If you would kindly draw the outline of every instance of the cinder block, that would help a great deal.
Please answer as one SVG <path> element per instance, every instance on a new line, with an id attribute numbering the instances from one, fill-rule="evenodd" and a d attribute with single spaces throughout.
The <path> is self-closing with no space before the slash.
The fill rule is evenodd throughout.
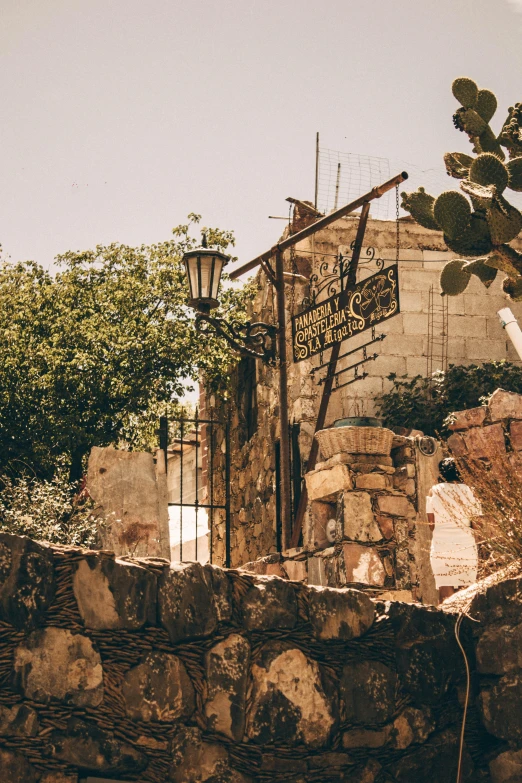
<path id="1" fill-rule="evenodd" d="M 486 326 L 487 318 L 478 316 L 474 317 L 453 315 L 448 315 L 448 331 L 450 336 L 455 336 L 479 338 L 484 338 L 488 335 Z"/>
<path id="2" fill-rule="evenodd" d="M 507 358 L 507 354 L 505 344 L 502 340 L 474 339 L 468 338 L 466 341 L 466 356 L 469 360 L 488 361 L 498 361 Z"/>
<path id="3" fill-rule="evenodd" d="M 428 326 L 428 317 L 427 313 L 403 313 L 403 319 L 404 333 L 407 335 L 413 334 L 414 335 L 422 335 L 427 334 Z"/>
<path id="4" fill-rule="evenodd" d="M 384 340 L 380 348 L 381 355 L 395 355 L 404 357 L 411 356 L 422 356 L 425 352 L 427 341 L 427 337 L 419 335 L 411 335 L 390 335 L 390 337 Z"/>
<path id="5" fill-rule="evenodd" d="M 427 312 L 429 302 L 428 301 L 428 292 L 426 291 L 413 292 L 409 291 L 400 291 L 400 305 L 402 314 L 409 313 L 422 313 Z"/>

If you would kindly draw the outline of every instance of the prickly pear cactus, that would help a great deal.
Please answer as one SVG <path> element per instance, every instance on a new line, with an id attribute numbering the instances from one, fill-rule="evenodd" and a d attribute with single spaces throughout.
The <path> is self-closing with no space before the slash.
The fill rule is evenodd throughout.
<path id="1" fill-rule="evenodd" d="M 460 180 L 460 191 L 447 191 L 435 199 L 422 188 L 412 193 L 403 193 L 402 205 L 422 227 L 442 230 L 449 249 L 468 260 L 455 259 L 447 264 L 442 272 L 440 282 L 443 293 L 456 296 L 463 292 L 474 274 L 488 288 L 500 271 L 507 275 L 502 284 L 504 292 L 515 301 L 522 301 L 522 255 L 508 244 L 522 231 L 522 214 L 505 197 L 505 189 L 522 192 L 522 102 L 509 109 L 507 118 L 497 138 L 489 124 L 497 108 L 497 99 L 491 91 L 479 88 L 473 80 L 461 76 L 453 82 L 452 93 L 460 104 L 453 117 L 455 127 L 468 135 L 476 157 L 457 152 L 444 154 L 447 175 Z M 505 162 L 505 148 L 510 160 Z"/>

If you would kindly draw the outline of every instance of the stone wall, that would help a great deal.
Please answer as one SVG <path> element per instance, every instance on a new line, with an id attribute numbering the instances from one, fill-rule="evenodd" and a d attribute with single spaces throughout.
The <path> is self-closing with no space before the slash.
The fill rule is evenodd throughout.
<path id="1" fill-rule="evenodd" d="M 357 590 L 311 587 L 273 577 L 258 577 L 194 563 L 172 564 L 156 559 L 118 559 L 109 553 L 44 545 L 4 533 L 0 537 L 0 766 L 2 783 L 75 783 L 85 775 L 149 783 L 410 783 L 427 778 L 433 783 L 456 782 L 458 743 L 466 685 L 464 662 L 455 639 L 455 615 L 416 605 L 372 600 Z M 522 607 L 522 577 L 516 577 L 467 598 L 466 607 L 476 623 L 466 621 L 461 634 L 473 672 L 464 751 L 462 783 L 513 783 L 520 778 L 522 747 L 522 661 L 520 654 Z"/>
<path id="2" fill-rule="evenodd" d="M 520 465 L 517 454 L 522 451 L 522 395 L 497 389 L 491 396 L 487 405 L 452 413 L 453 421 L 449 426 L 453 433 L 446 442 L 456 458 L 488 459 L 498 458 L 510 460 L 510 454 L 513 461 L 514 470 L 518 472 Z"/>
<path id="3" fill-rule="evenodd" d="M 387 333 L 386 339 L 377 345 L 378 359 L 364 366 L 368 377 L 332 394 L 326 424 L 347 415 L 369 415 L 375 410 L 375 398 L 390 386 L 387 376 L 392 372 L 410 377 L 427 372 L 428 324 L 428 302 L 430 286 L 438 292 L 440 271 L 453 254 L 448 252 L 440 232 L 427 230 L 406 218 L 400 225 L 399 277 L 401 313 L 377 327 L 377 333 Z M 232 565 L 240 565 L 277 552 L 276 509 L 276 463 L 275 444 L 279 437 L 278 371 L 257 361 L 258 427 L 251 440 L 245 440 L 242 413 L 233 393 L 228 409 L 231 423 L 231 513 Z M 501 289 L 500 278 L 487 290 L 474 276 L 462 297 L 448 297 L 449 319 L 448 359 L 450 363 L 462 364 L 503 359 L 519 361 L 496 315 L 498 309 L 507 305 Z M 320 356 L 298 363 L 292 361 L 290 316 L 298 313 L 303 300 L 309 293 L 309 284 L 297 281 L 286 286 L 290 420 L 299 426 L 299 457 L 303 475 L 312 441 L 322 388 L 312 372 L 320 363 Z M 288 272 L 296 272 L 308 279 L 325 261 L 330 271 L 340 251 L 346 252 L 356 235 L 358 217 L 346 217 L 296 246 L 295 253 L 285 253 L 285 267 Z M 361 257 L 360 280 L 376 271 L 376 266 L 365 264 L 369 247 L 375 247 L 376 255 L 391 263 L 395 258 L 396 223 L 369 219 Z M 273 289 L 262 272 L 257 275 L 259 289 L 252 308 L 252 319 L 276 323 Z M 350 339 L 349 348 L 357 347 L 369 339 L 368 332 Z M 304 226 L 306 216 L 297 216 L 292 226 L 294 232 Z M 339 369 L 346 367 L 355 357 L 340 360 Z M 516 316 L 522 316 L 522 305 L 512 304 Z"/>

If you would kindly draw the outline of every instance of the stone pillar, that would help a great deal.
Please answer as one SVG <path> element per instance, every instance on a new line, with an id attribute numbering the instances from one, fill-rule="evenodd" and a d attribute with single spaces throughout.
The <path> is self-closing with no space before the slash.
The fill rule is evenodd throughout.
<path id="1" fill-rule="evenodd" d="M 93 447 L 89 458 L 87 476 L 87 489 L 95 504 L 95 514 L 106 519 L 107 525 L 102 534 L 103 548 L 112 550 L 118 555 L 131 555 L 143 557 L 163 557 L 170 560 L 166 474 L 163 455 L 155 461 L 153 455 L 149 453 L 120 451 L 111 447 Z"/>
<path id="2" fill-rule="evenodd" d="M 335 587 L 348 585 L 371 591 L 378 596 L 410 601 L 416 596 L 418 577 L 413 550 L 416 532 L 416 474 L 413 439 L 395 437 L 391 456 L 341 453 L 317 465 L 315 470 L 306 476 L 310 505 L 309 521 L 304 532 L 304 546 L 308 551 L 308 582 L 316 584 L 324 584 Z"/>

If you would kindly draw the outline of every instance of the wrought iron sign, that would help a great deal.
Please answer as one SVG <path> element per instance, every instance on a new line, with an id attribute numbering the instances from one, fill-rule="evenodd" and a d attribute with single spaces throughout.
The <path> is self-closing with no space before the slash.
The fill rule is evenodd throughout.
<path id="1" fill-rule="evenodd" d="M 327 299 L 310 307 L 292 318 L 293 350 L 294 361 L 299 362 L 318 354 L 347 339 L 375 326 L 400 312 L 398 281 L 398 265 L 394 264 L 349 288 L 342 288 Z"/>

